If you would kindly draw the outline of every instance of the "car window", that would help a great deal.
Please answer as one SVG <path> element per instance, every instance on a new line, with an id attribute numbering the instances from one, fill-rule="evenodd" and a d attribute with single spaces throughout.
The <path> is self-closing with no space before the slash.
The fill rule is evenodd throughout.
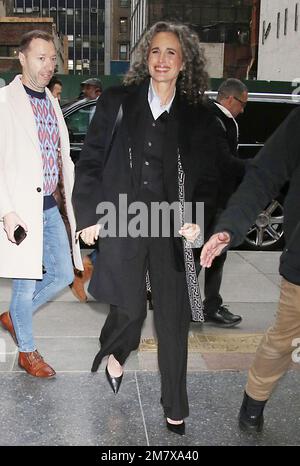
<path id="1" fill-rule="evenodd" d="M 265 143 L 267 139 L 271 136 L 288 115 L 297 105 L 297 104 L 274 102 L 253 102 L 249 101 L 243 114 L 238 118 L 239 130 L 239 144 L 248 144 Z"/>
<path id="2" fill-rule="evenodd" d="M 65 117 L 65 121 L 69 132 L 70 143 L 83 143 L 89 126 L 94 114 L 95 110 L 95 103 L 84 107 L 75 111 L 69 115 Z"/>

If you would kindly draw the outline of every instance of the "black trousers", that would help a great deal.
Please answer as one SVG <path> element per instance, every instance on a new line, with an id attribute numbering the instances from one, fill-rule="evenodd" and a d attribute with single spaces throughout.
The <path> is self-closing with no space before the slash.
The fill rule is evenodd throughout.
<path id="1" fill-rule="evenodd" d="M 220 290 L 222 279 L 224 264 L 228 253 L 224 253 L 219 256 L 215 258 L 213 262 L 211 267 L 205 269 L 205 282 L 204 291 L 205 297 L 204 301 L 205 311 L 207 314 L 215 312 L 223 302 L 222 298 L 220 294 Z"/>
<path id="2" fill-rule="evenodd" d="M 185 273 L 176 271 L 171 260 L 171 240 L 167 238 L 141 238 L 139 252 L 135 257 L 127 261 L 126 267 L 128 272 L 122 279 L 126 281 L 126 288 L 130 296 L 131 305 L 127 309 L 116 306 L 111 306 L 110 312 L 102 329 L 100 337 L 101 348 L 94 361 L 92 371 L 96 371 L 104 355 L 112 354 L 122 366 L 131 352 L 139 347 L 142 325 L 146 316 L 146 295 L 145 278 L 147 269 L 149 270 L 154 304 L 154 320 L 158 343 L 158 361 L 161 377 L 161 396 L 165 415 L 170 418 L 181 420 L 189 414 L 186 383 L 188 334 L 190 317 L 190 308 L 185 277 Z"/>
<path id="3" fill-rule="evenodd" d="M 226 261 L 227 253 L 224 253 L 214 259 L 210 268 L 205 268 L 205 273 L 204 294 L 205 298 L 203 302 L 205 309 L 205 314 L 214 313 L 223 302 L 222 298 L 220 294 L 220 289 L 222 281 L 223 270 L 225 261 Z M 198 250 L 195 254 L 195 264 L 197 276 L 198 276 L 202 268 L 200 264 L 200 253 Z"/>
<path id="4" fill-rule="evenodd" d="M 224 253 L 214 259 L 210 268 L 205 268 L 204 293 L 205 298 L 203 302 L 205 309 L 206 314 L 214 313 L 219 307 L 223 302 L 220 291 L 222 280 L 224 264 L 228 253 Z M 197 277 L 201 271 L 200 258 L 200 251 L 198 250 L 194 254 L 195 258 L 195 262 Z M 219 209 L 215 217 L 213 225 L 208 232 L 207 237 L 208 239 L 213 233 L 213 229 L 219 218 L 223 210 Z"/>

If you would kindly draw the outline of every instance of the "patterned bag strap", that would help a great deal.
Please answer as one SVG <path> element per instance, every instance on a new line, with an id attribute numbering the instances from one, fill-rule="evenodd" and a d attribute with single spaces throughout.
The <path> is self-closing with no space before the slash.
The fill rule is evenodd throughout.
<path id="1" fill-rule="evenodd" d="M 204 322 L 203 307 L 204 309 L 197 275 L 195 266 L 193 250 L 194 245 L 187 241 L 183 237 L 183 246 L 186 277 L 189 299 L 191 309 L 192 319 L 193 321 Z M 185 175 L 182 167 L 179 149 L 177 150 L 178 160 L 178 177 L 179 197 L 180 219 L 181 226 L 184 226 L 184 214 L 185 194 L 184 189 Z"/>

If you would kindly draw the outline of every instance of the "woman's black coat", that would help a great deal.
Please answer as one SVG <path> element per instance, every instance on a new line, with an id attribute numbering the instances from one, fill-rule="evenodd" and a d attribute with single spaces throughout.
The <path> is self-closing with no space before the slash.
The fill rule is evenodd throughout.
<path id="1" fill-rule="evenodd" d="M 76 166 L 76 172 L 73 199 L 77 221 L 77 231 L 95 224 L 100 219 L 96 212 L 99 202 L 108 201 L 118 206 L 120 193 L 128 195 L 128 203 L 136 200 L 140 184 L 142 157 L 145 133 L 145 125 L 147 112 L 149 79 L 137 86 L 122 86 L 106 90 L 98 100 L 95 114 L 88 131 L 80 159 Z M 205 203 L 205 228 L 209 228 L 217 208 L 219 167 L 216 139 L 218 131 L 214 116 L 202 105 L 194 106 L 188 104 L 177 92 L 168 119 L 163 148 L 163 160 L 164 182 L 168 202 L 178 201 L 178 185 L 177 154 L 179 149 L 182 164 L 185 175 L 185 201 Z M 122 290 L 122 277 L 126 271 L 126 261 L 137 253 L 139 239 L 118 238 L 100 238 L 99 243 L 99 254 L 89 291 L 100 301 L 125 307 L 128 290 Z M 181 238 L 173 238 L 174 250 L 174 266 L 179 270 L 184 270 Z M 121 103 L 123 107 L 123 119 L 118 129 L 108 159 L 107 154 L 116 117 Z"/>

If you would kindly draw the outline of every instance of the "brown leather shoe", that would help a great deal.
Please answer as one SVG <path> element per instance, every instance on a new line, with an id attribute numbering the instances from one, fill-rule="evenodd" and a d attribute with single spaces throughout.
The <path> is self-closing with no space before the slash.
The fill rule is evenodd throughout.
<path id="1" fill-rule="evenodd" d="M 56 373 L 53 368 L 52 368 L 45 362 L 36 349 L 34 352 L 19 352 L 19 357 L 18 362 L 19 366 L 23 368 L 28 373 L 33 376 L 43 378 L 48 378 L 53 377 Z"/>
<path id="2" fill-rule="evenodd" d="M 18 345 L 18 344 L 15 332 L 11 318 L 9 313 L 8 311 L 3 313 L 0 316 L 0 321 L 5 330 L 7 330 L 11 335 L 16 345 Z"/>
<path id="3" fill-rule="evenodd" d="M 87 300 L 87 296 L 85 291 L 84 286 L 83 272 L 77 271 L 75 271 L 75 277 L 73 282 L 70 286 L 72 292 L 77 299 L 81 302 L 86 302 Z"/>
<path id="4" fill-rule="evenodd" d="M 78 300 L 82 302 L 86 302 L 87 300 L 87 296 L 84 288 L 84 284 L 91 278 L 93 272 L 93 268 L 94 268 L 91 260 L 89 256 L 85 256 L 83 259 L 83 264 L 84 270 L 83 272 L 77 271 L 75 271 L 75 277 L 73 282 L 71 286 L 71 289 L 74 295 Z"/>

